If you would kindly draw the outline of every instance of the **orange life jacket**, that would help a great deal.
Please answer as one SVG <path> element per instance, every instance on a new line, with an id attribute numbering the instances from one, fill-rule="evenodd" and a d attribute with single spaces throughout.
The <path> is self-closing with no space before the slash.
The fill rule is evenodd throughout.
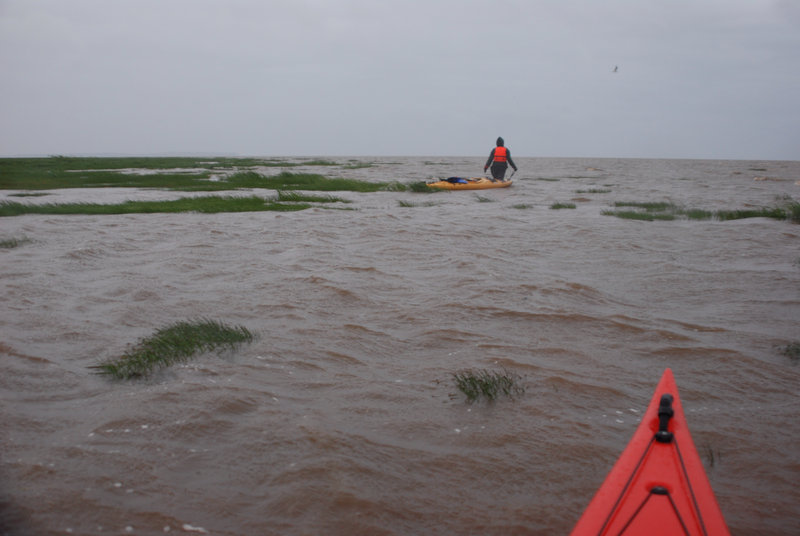
<path id="1" fill-rule="evenodd" d="M 497 146 L 494 151 L 494 162 L 507 162 L 507 148 L 503 146 Z"/>

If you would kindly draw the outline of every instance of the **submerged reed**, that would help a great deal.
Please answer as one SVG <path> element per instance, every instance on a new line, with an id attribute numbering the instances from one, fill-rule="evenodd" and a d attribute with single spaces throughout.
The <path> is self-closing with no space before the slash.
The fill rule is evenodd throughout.
<path id="1" fill-rule="evenodd" d="M 602 188 L 591 188 L 593 189 L 581 190 L 576 190 L 577 195 L 578 194 L 601 194 L 610 193 L 612 189 Z"/>
<path id="2" fill-rule="evenodd" d="M 469 370 L 453 374 L 453 378 L 458 389 L 465 394 L 469 402 L 473 402 L 483 397 L 489 401 L 493 401 L 502 395 L 510 397 L 524 393 L 524 387 L 518 383 L 519 376 L 503 370 L 503 372 L 483 370 Z"/>
<path id="3" fill-rule="evenodd" d="M 436 203 L 430 201 L 422 203 L 418 203 L 402 200 L 398 200 L 398 206 L 403 208 L 426 207 L 431 207 L 436 206 Z"/>
<path id="4" fill-rule="evenodd" d="M 180 362 L 184 362 L 199 353 L 226 348 L 232 349 L 243 343 L 252 341 L 255 337 L 247 328 L 240 326 L 229 326 L 217 321 L 206 319 L 178 322 L 156 331 L 153 335 L 142 340 L 120 357 L 92 367 L 99 374 L 109 375 L 117 379 L 129 379 L 147 376 L 155 370 Z"/>
<path id="5" fill-rule="evenodd" d="M 672 213 L 662 213 L 640 212 L 631 210 L 623 211 L 616 211 L 604 210 L 600 214 L 615 216 L 619 218 L 626 219 L 646 221 L 665 220 L 674 220 L 676 216 Z"/>
<path id="6" fill-rule="evenodd" d="M 15 248 L 32 241 L 26 237 L 21 237 L 23 238 L 18 238 L 0 239 L 0 248 L 5 249 L 10 249 Z"/>
<path id="7" fill-rule="evenodd" d="M 335 162 L 316 159 L 297 162 L 290 162 L 283 160 L 252 158 L 130 157 L 115 158 L 71 157 L 56 156 L 48 158 L 0 158 L 0 189 L 38 190 L 64 188 L 122 187 L 167 189 L 185 191 L 218 191 L 242 188 L 301 189 L 314 190 L 349 190 L 367 192 L 382 190 L 385 184 L 347 179 L 329 179 L 321 175 L 310 173 L 290 173 L 285 171 L 275 176 L 265 176 L 255 172 L 252 168 L 289 168 L 301 166 L 340 166 Z M 345 169 L 356 169 L 363 166 L 351 161 Z"/>
<path id="8" fill-rule="evenodd" d="M 782 353 L 789 358 L 792 362 L 796 364 L 800 362 L 800 342 L 794 342 L 782 348 Z"/>
<path id="9" fill-rule="evenodd" d="M 795 223 L 800 223 L 800 202 L 792 201 L 787 206 L 787 216 L 789 220 Z"/>

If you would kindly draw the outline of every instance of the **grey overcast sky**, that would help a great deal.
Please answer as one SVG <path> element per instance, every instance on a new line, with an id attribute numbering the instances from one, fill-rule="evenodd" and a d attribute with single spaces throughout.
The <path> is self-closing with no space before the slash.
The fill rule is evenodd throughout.
<path id="1" fill-rule="evenodd" d="M 800 160 L 800 0 L 89 0 L 0 0 L 0 154 L 6 156 L 67 154 L 100 155 L 223 154 L 269 156 L 485 156 L 501 134 L 516 156 L 753 159 Z"/>

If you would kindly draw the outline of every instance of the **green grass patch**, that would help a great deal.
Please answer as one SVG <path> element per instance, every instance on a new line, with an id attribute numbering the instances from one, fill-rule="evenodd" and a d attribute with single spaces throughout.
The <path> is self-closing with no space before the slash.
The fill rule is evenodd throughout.
<path id="1" fill-rule="evenodd" d="M 285 172 L 275 177 L 265 177 L 254 172 L 252 167 L 334 166 L 338 163 L 324 160 L 314 160 L 295 162 L 250 158 L 200 158 L 168 157 L 164 158 L 146 157 L 94 158 L 56 156 L 47 158 L 0 158 L 0 189 L 38 190 L 68 188 L 123 187 L 170 189 L 188 191 L 214 191 L 258 187 L 288 189 L 378 191 L 386 185 L 348 179 L 328 179 L 318 174 L 293 174 Z M 290 184 L 298 186 L 269 186 L 273 182 L 277 184 Z"/>
<path id="2" fill-rule="evenodd" d="M 427 182 L 423 181 L 417 181 L 406 185 L 407 190 L 414 193 L 434 193 L 442 191 L 436 188 L 431 188 L 427 186 Z"/>
<path id="3" fill-rule="evenodd" d="M 768 218 L 782 220 L 788 220 L 800 224 L 800 203 L 789 199 L 782 206 L 768 207 L 754 209 L 710 211 L 701 209 L 682 208 L 668 202 L 616 202 L 613 206 L 633 209 L 631 210 L 603 210 L 602 214 L 627 219 L 650 221 L 661 220 L 674 220 L 680 218 L 684 218 L 692 220 L 714 220 L 725 221 L 749 218 Z"/>
<path id="4" fill-rule="evenodd" d="M 303 162 L 297 165 L 314 166 L 336 166 L 339 164 L 336 162 L 327 160 L 315 159 Z"/>
<path id="5" fill-rule="evenodd" d="M 310 208 L 310 203 L 284 203 L 255 196 L 238 197 L 205 196 L 166 201 L 129 201 L 117 204 L 72 203 L 35 205 L 4 201 L 0 201 L 0 217 L 20 216 L 26 214 L 55 215 L 111 215 L 153 213 L 182 213 L 187 212 L 210 213 L 278 211 L 296 211 Z"/>
<path id="6" fill-rule="evenodd" d="M 338 202 L 345 203 L 350 203 L 350 201 L 342 198 L 329 195 L 323 196 L 305 194 L 293 191 L 281 191 L 278 191 L 277 200 L 279 202 L 306 203 L 334 203 Z"/>
<path id="7" fill-rule="evenodd" d="M 663 213 L 641 212 L 629 210 L 627 211 L 616 210 L 618 211 L 605 210 L 600 213 L 606 215 L 615 216 L 619 218 L 626 219 L 644 221 L 650 221 L 663 220 L 667 221 L 675 219 L 675 215 L 671 213 Z"/>
<path id="8" fill-rule="evenodd" d="M 31 190 L 65 188 L 98 187 L 165 187 L 186 186 L 210 177 L 217 171 L 230 170 L 240 166 L 247 166 L 261 164 L 259 160 L 251 159 L 208 158 L 187 158 L 179 157 L 157 158 L 126 157 L 114 158 L 92 158 L 55 156 L 47 158 L 0 158 L 0 189 L 20 189 Z M 159 173 L 138 174 L 128 171 L 133 169 L 159 171 Z M 177 169 L 193 171 L 168 172 Z"/>
<path id="9" fill-rule="evenodd" d="M 534 207 L 534 205 L 530 204 L 516 204 L 511 206 L 513 207 L 511 208 L 523 210 L 524 209 L 530 209 Z"/>
<path id="10" fill-rule="evenodd" d="M 642 202 L 620 201 L 613 204 L 618 210 L 604 210 L 600 214 L 616 216 L 618 218 L 641 221 L 670 221 L 676 219 L 677 207 L 672 203 L 663 201 L 659 202 Z M 621 208 L 628 210 L 619 210 Z"/>
<path id="11" fill-rule="evenodd" d="M 229 326 L 221 322 L 205 319 L 195 321 L 179 322 L 158 330 L 151 336 L 141 340 L 134 346 L 120 357 L 92 367 L 99 374 L 109 375 L 117 379 L 130 379 L 149 376 L 155 370 L 177 363 L 187 361 L 198 354 L 215 350 L 234 349 L 240 344 L 253 341 L 255 337 L 247 328 L 240 326 Z"/>
<path id="12" fill-rule="evenodd" d="M 495 202 L 495 200 L 494 199 L 479 195 L 475 195 L 476 200 L 479 202 L 484 203 Z"/>
<path id="13" fill-rule="evenodd" d="M 701 209 L 687 209 L 674 212 L 681 215 L 691 220 L 708 220 L 714 218 L 714 212 Z"/>
<path id="14" fill-rule="evenodd" d="M 474 402 L 482 398 L 492 402 L 501 396 L 513 397 L 524 393 L 524 388 L 519 382 L 521 378 L 517 375 L 504 371 L 469 370 L 453 374 L 453 379 L 457 388 L 467 397 L 468 402 Z"/>
<path id="15" fill-rule="evenodd" d="M 556 202 L 550 206 L 550 209 L 556 210 L 563 209 L 575 209 L 576 205 L 573 203 L 568 203 Z"/>
<path id="16" fill-rule="evenodd" d="M 772 208 L 753 209 L 733 210 L 723 210 L 714 212 L 714 217 L 722 221 L 761 217 L 777 219 L 786 219 L 786 212 L 783 208 L 777 207 Z"/>

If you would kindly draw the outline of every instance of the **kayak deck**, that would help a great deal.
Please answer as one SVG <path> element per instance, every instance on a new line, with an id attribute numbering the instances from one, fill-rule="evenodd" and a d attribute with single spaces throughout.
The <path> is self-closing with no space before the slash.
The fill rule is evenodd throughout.
<path id="1" fill-rule="evenodd" d="M 457 190 L 473 190 L 497 188 L 503 188 L 511 186 L 512 182 L 510 179 L 506 180 L 493 180 L 483 177 L 470 178 L 450 177 L 449 178 L 427 183 L 428 187 L 436 189 Z"/>
<path id="2" fill-rule="evenodd" d="M 671 369 L 666 369 L 658 385 L 640 425 L 571 533 L 573 536 L 588 535 L 730 535 L 727 527 L 690 434 Z"/>

